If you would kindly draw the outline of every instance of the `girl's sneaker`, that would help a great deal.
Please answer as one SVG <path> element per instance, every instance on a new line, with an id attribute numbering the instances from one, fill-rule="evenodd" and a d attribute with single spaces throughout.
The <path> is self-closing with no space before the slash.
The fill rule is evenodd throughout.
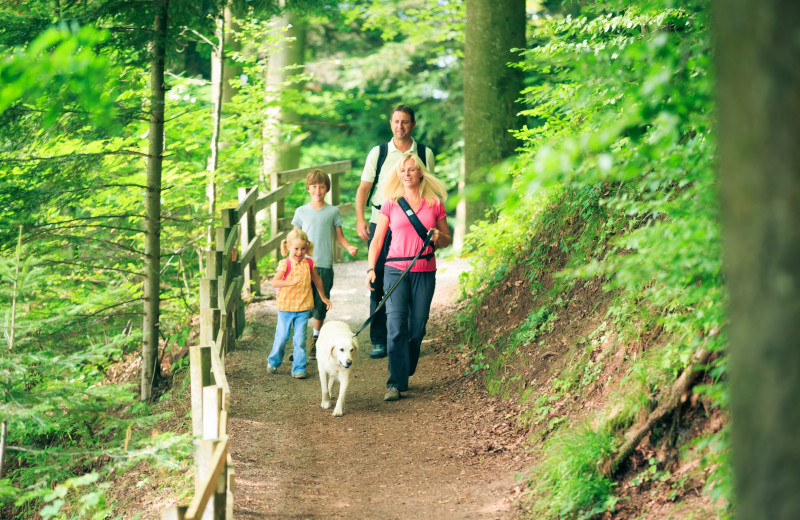
<path id="1" fill-rule="evenodd" d="M 268 365 L 268 366 L 267 370 L 269 374 L 273 374 L 276 373 L 277 369 L 278 368 L 271 365 Z"/>
<path id="2" fill-rule="evenodd" d="M 293 378 L 298 379 L 306 379 L 307 376 L 305 372 L 299 372 L 301 373 L 293 374 L 292 376 Z"/>

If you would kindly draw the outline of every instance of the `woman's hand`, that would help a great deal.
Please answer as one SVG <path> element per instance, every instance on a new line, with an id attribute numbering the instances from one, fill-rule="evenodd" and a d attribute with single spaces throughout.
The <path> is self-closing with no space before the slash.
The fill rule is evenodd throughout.
<path id="1" fill-rule="evenodd" d="M 431 242 L 436 248 L 444 248 L 449 246 L 452 241 L 446 221 L 446 216 L 436 222 L 435 228 L 431 228 L 434 232 Z"/>
<path id="2" fill-rule="evenodd" d="M 374 290 L 373 284 L 374 284 L 376 277 L 374 270 L 375 269 L 370 269 L 367 274 L 366 284 L 369 290 Z"/>

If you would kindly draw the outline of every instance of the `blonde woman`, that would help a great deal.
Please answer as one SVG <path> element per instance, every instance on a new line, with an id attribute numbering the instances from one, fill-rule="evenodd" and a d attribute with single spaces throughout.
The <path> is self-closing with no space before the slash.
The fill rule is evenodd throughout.
<path id="1" fill-rule="evenodd" d="M 367 286 L 372 290 L 372 284 L 375 280 L 374 268 L 382 247 L 387 230 L 391 230 L 392 239 L 387 256 L 383 286 L 385 291 L 392 287 L 422 247 L 424 241 L 418 234 L 409 217 L 398 202 L 403 197 L 424 227 L 433 231 L 431 242 L 408 273 L 401 280 L 386 302 L 388 355 L 390 374 L 384 401 L 397 401 L 408 388 L 408 379 L 415 372 L 419 357 L 421 343 L 424 336 L 435 286 L 436 259 L 433 252 L 435 247 L 447 247 L 451 242 L 443 201 L 448 196 L 444 184 L 429 173 L 418 156 L 412 152 L 404 154 L 393 171 L 384 189 L 385 201 L 382 205 L 368 255 Z"/>

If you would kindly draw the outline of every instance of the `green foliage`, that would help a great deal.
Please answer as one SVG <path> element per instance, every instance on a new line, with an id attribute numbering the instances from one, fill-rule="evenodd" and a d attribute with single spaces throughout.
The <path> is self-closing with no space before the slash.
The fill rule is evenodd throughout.
<path id="1" fill-rule="evenodd" d="M 0 63 L 0 114 L 17 102 L 28 100 L 35 103 L 43 98 L 48 98 L 42 116 L 45 126 L 51 126 L 61 115 L 64 102 L 85 108 L 96 107 L 90 112 L 94 117 L 92 124 L 103 123 L 102 114 L 113 114 L 115 100 L 117 93 L 114 85 L 113 70 L 108 60 L 96 56 L 95 47 L 107 38 L 107 33 L 89 27 L 52 28 L 45 31 L 25 49 L 5 57 Z M 109 88 L 98 94 L 95 85 L 107 85 Z"/>
<path id="2" fill-rule="evenodd" d="M 601 475 L 598 469 L 597 461 L 609 456 L 617 446 L 617 441 L 611 431 L 597 431 L 584 424 L 571 429 L 566 434 L 555 437 L 546 443 L 545 450 L 549 456 L 538 468 L 537 473 L 531 482 L 535 482 L 530 492 L 535 518 L 557 518 L 567 520 L 587 520 L 607 511 L 613 512 L 618 499 L 614 494 L 614 484 L 608 478 Z"/>

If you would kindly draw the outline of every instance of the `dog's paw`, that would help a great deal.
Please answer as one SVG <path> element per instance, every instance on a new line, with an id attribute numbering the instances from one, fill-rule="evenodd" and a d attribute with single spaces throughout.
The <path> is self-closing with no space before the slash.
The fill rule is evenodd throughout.
<path id="1" fill-rule="evenodd" d="M 324 409 L 329 409 L 331 406 L 331 402 L 329 401 L 322 401 L 321 403 L 321 407 Z"/>
<path id="2" fill-rule="evenodd" d="M 332 415 L 335 417 L 339 417 L 343 416 L 343 410 L 340 408 L 335 408 Z"/>

